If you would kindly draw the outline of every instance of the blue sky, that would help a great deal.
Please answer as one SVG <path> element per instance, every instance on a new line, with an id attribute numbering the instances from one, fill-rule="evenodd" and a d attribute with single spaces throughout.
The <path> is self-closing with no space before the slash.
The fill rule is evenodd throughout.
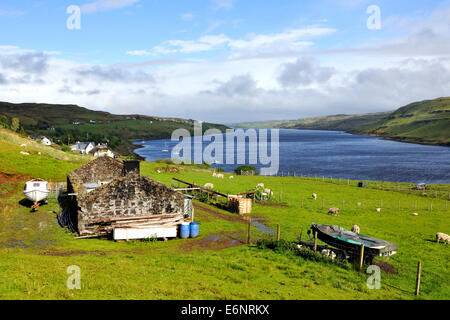
<path id="1" fill-rule="evenodd" d="M 0 4 L 0 100 L 23 102 L 75 103 L 86 107 L 120 113 L 138 113 L 223 122 L 295 118 L 338 113 L 358 113 L 390 110 L 412 101 L 449 95 L 450 1 L 371 1 L 357 0 L 313 1 L 199 0 L 181 1 L 139 0 L 83 0 L 20 1 L 4 0 Z M 70 16 L 66 11 L 71 4 L 81 8 L 81 30 L 69 30 L 65 23 Z M 366 11 L 371 4 L 378 6 L 381 13 L 381 29 L 370 30 L 366 23 L 370 15 Z"/>

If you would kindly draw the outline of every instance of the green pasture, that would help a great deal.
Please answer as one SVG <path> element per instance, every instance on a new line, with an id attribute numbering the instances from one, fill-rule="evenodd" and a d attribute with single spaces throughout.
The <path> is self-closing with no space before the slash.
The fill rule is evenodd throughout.
<path id="1" fill-rule="evenodd" d="M 196 203 L 195 218 L 200 224 L 201 238 L 185 240 L 116 242 L 98 239 L 74 239 L 74 235 L 58 226 L 55 213 L 60 209 L 55 198 L 34 213 L 21 204 L 23 183 L 30 176 L 63 182 L 67 173 L 88 161 L 78 156 L 66 159 L 64 153 L 54 153 L 49 149 L 40 149 L 41 154 L 21 155 L 20 141 L 0 140 L 0 171 L 5 174 L 0 186 L 0 299 L 278 299 L 450 299 L 449 245 L 434 242 L 436 232 L 450 233 L 450 212 L 445 196 L 450 190 L 450 185 L 430 186 L 440 192 L 437 198 L 431 193 L 407 192 L 407 185 L 371 181 L 368 188 L 357 188 L 357 181 L 341 181 L 294 177 L 235 176 L 231 180 L 228 173 L 223 180 L 212 177 L 212 171 L 177 165 L 178 173 L 157 173 L 156 169 L 167 165 L 147 162 L 141 163 L 141 173 L 171 186 L 173 177 L 200 185 L 213 182 L 216 191 L 227 194 L 235 194 L 253 189 L 259 182 L 273 190 L 274 196 L 267 204 L 254 204 L 252 217 L 274 231 L 279 223 L 282 239 L 293 241 L 302 233 L 303 240 L 312 222 L 339 225 L 349 229 L 355 224 L 359 225 L 363 234 L 395 242 L 399 247 L 399 253 L 391 257 L 379 259 L 392 265 L 398 274 L 381 273 L 381 290 L 369 290 L 366 283 L 369 276 L 350 265 L 320 262 L 269 250 L 259 249 L 255 244 L 247 245 L 248 223 L 236 215 L 217 208 L 214 203 Z M 67 268 L 72 265 L 79 266 L 81 271 L 81 290 L 69 290 L 66 285 L 68 277 Z M 416 270 L 418 260 L 422 262 L 421 296 L 414 297 Z M 251 230 L 252 241 L 275 236 L 263 232 L 253 226 Z M 326 213 L 330 207 L 340 207 L 340 216 L 331 216 Z M 313 200 L 312 193 L 318 194 L 318 200 Z"/>

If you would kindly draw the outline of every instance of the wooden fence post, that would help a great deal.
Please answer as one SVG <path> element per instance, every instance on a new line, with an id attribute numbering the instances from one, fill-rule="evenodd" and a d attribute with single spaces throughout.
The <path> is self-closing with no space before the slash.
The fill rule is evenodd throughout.
<path id="1" fill-rule="evenodd" d="M 304 196 L 302 196 L 301 207 L 302 208 L 304 208 Z"/>
<path id="2" fill-rule="evenodd" d="M 419 296 L 420 292 L 420 286 L 421 276 L 421 272 L 422 268 L 421 261 L 420 262 L 419 260 L 417 269 L 416 284 L 415 295 L 418 296 Z"/>
<path id="3" fill-rule="evenodd" d="M 317 252 L 317 231 L 315 231 L 314 238 L 314 252 Z"/>
<path id="4" fill-rule="evenodd" d="M 361 243 L 360 258 L 360 262 L 359 271 L 362 271 L 362 269 L 364 261 L 364 243 Z"/>
<path id="5" fill-rule="evenodd" d="M 250 244 L 251 238 L 251 229 L 252 219 L 253 218 L 249 217 L 248 229 L 248 233 L 247 244 Z"/>
<path id="6" fill-rule="evenodd" d="M 280 241 L 281 229 L 280 224 L 278 224 L 277 227 L 277 241 Z"/>
<path id="7" fill-rule="evenodd" d="M 325 200 L 323 196 L 322 201 L 322 209 L 324 209 L 325 204 Z"/>
<path id="8" fill-rule="evenodd" d="M 430 204 L 430 211 L 433 211 L 433 202 L 431 199 Z"/>

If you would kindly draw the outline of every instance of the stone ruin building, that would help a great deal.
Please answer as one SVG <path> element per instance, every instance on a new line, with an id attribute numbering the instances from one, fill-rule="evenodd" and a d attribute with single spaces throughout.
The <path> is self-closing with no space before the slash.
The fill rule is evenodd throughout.
<path id="1" fill-rule="evenodd" d="M 178 221 L 184 217 L 185 198 L 183 194 L 149 178 L 140 175 L 139 161 L 122 161 L 108 157 L 100 157 L 71 172 L 67 176 L 67 186 L 69 213 L 69 219 L 71 224 L 80 236 L 94 235 L 105 231 L 95 221 L 113 219 L 120 220 L 136 218 L 140 221 L 146 217 L 154 219 L 156 214 L 161 216 L 160 221 L 169 215 L 173 222 L 179 215 Z"/>

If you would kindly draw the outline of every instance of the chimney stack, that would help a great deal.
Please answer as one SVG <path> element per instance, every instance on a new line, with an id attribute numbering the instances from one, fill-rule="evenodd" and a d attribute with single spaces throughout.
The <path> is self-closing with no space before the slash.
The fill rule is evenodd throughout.
<path id="1" fill-rule="evenodd" d="M 140 176 L 140 161 L 136 160 L 127 160 L 125 161 L 124 162 L 123 171 L 122 175 L 125 176 L 129 175 L 130 174 L 134 174 Z"/>

